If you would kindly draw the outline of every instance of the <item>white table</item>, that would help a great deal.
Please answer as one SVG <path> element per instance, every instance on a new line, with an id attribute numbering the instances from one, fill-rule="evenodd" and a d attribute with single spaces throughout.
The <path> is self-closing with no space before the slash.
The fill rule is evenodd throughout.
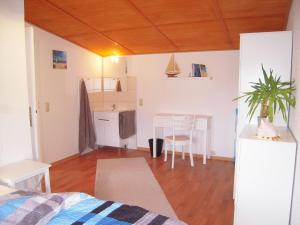
<path id="1" fill-rule="evenodd" d="M 45 179 L 45 183 L 46 191 L 47 193 L 51 193 L 49 170 L 50 164 L 40 162 L 31 160 L 24 160 L 4 166 L 0 167 L 0 181 L 4 182 L 4 183 L 13 188 L 15 188 L 17 183 L 24 181 L 37 175 L 44 175 Z"/>
<path id="2" fill-rule="evenodd" d="M 207 155 L 209 158 L 208 150 L 209 136 L 208 134 L 211 129 L 211 121 L 212 117 L 208 115 L 194 115 L 195 117 L 195 124 L 194 129 L 203 131 L 204 136 L 203 141 L 203 164 L 206 164 Z M 153 123 L 153 157 L 156 158 L 156 132 L 157 128 L 171 128 L 172 126 L 172 116 L 188 115 L 186 114 L 181 114 L 163 113 L 159 113 L 154 116 Z"/>

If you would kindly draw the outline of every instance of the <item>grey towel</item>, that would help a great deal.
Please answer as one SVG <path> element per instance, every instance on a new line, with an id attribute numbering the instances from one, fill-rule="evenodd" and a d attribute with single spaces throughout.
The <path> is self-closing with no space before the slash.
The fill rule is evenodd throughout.
<path id="1" fill-rule="evenodd" d="M 127 111 L 119 112 L 119 134 L 121 139 L 125 139 L 131 137 L 129 136 L 133 136 L 136 132 L 135 114 L 135 110 L 131 110 L 133 111 Z"/>
<path id="2" fill-rule="evenodd" d="M 85 83 L 82 79 L 80 89 L 80 107 L 79 128 L 79 152 L 82 153 L 88 147 L 94 150 L 96 141 L 95 133 L 93 125 L 91 112 L 90 108 L 88 95 L 87 90 L 85 84 Z"/>

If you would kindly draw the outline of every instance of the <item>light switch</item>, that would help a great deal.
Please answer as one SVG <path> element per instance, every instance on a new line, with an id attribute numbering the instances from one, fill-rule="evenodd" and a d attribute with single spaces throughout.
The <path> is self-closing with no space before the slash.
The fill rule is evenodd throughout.
<path id="1" fill-rule="evenodd" d="M 139 100 L 139 106 L 143 106 L 143 99 L 141 97 Z"/>
<path id="2" fill-rule="evenodd" d="M 45 104 L 45 112 L 49 112 L 50 110 L 50 104 L 51 103 L 47 102 Z"/>

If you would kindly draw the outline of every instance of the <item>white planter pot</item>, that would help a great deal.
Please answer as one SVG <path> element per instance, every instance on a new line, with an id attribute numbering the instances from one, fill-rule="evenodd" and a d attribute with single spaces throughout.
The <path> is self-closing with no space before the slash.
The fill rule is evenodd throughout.
<path id="1" fill-rule="evenodd" d="M 274 126 L 273 127 L 273 123 L 270 122 L 268 118 L 260 118 L 259 120 L 257 132 L 257 137 L 260 138 L 269 139 L 278 138 L 278 134 Z"/>

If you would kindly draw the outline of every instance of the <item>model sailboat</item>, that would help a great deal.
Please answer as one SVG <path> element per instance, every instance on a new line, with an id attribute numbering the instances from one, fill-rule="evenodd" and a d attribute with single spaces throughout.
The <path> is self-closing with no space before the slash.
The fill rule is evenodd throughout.
<path id="1" fill-rule="evenodd" d="M 169 77 L 176 77 L 180 72 L 180 70 L 176 62 L 175 63 L 174 54 L 172 54 L 169 62 L 165 72 L 168 76 Z"/>

